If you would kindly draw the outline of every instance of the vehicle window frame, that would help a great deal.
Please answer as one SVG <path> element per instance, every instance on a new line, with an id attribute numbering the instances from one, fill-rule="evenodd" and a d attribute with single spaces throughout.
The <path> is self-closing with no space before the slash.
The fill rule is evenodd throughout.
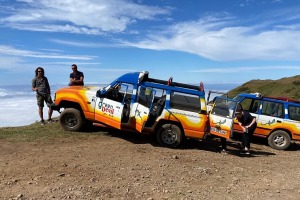
<path id="1" fill-rule="evenodd" d="M 190 94 L 176 91 L 171 91 L 170 100 L 170 108 L 178 109 L 180 110 L 194 112 L 200 113 L 201 111 L 201 105 L 200 96 L 194 94 Z"/>
<path id="2" fill-rule="evenodd" d="M 262 115 L 271 116 L 273 117 L 284 118 L 284 104 L 281 102 L 271 101 L 267 100 L 263 100 L 262 104 L 262 108 L 261 113 Z"/>

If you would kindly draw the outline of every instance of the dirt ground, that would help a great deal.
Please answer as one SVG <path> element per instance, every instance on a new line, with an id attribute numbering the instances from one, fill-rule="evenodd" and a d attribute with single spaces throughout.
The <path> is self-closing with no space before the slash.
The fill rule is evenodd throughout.
<path id="1" fill-rule="evenodd" d="M 279 151 L 269 148 L 261 140 L 252 145 L 252 155 L 248 157 L 239 155 L 239 141 L 229 141 L 229 154 L 222 154 L 217 152 L 216 148 L 219 144 L 219 140 L 203 141 L 188 140 L 180 149 L 172 149 L 160 147 L 152 137 L 130 133 L 123 133 L 111 131 L 108 135 L 95 135 L 82 139 L 67 138 L 48 143 L 27 142 L 13 143 L 0 139 L 0 199 L 29 199 L 33 200 L 48 199 L 141 199 L 149 200 L 164 199 L 231 199 L 236 200 L 241 199 L 245 200 L 250 199 L 300 199 L 300 144 L 293 144 L 289 151 Z"/>

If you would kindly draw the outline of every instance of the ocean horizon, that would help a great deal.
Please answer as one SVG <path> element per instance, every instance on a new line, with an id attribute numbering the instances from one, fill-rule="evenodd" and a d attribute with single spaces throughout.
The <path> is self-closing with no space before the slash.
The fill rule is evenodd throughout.
<path id="1" fill-rule="evenodd" d="M 38 113 L 38 108 L 36 100 L 36 93 L 31 90 L 31 85 L 29 84 L 27 85 L 14 85 L 0 86 L 0 127 L 11 127 L 24 126 L 29 125 L 36 122 L 40 120 Z M 238 84 L 206 84 L 205 87 L 206 95 L 209 90 L 215 90 L 219 91 L 226 92 L 240 85 Z M 51 85 L 51 95 L 53 99 L 54 97 L 55 91 L 62 87 L 64 87 L 67 85 L 59 84 Z M 44 119 L 46 120 L 48 116 L 48 107 L 44 106 Z M 56 111 L 54 111 L 52 117 L 59 117 L 59 113 Z M 90 84 L 86 83 L 86 85 L 93 85 L 104 86 L 107 84 Z"/>

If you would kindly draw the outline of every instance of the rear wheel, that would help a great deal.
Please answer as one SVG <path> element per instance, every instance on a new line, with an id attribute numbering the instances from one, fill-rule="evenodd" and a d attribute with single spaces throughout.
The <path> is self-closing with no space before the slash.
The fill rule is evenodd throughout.
<path id="1" fill-rule="evenodd" d="M 59 121 L 61 125 L 65 130 L 72 131 L 79 131 L 82 127 L 84 123 L 84 120 L 79 110 L 78 110 L 74 108 L 66 108 L 61 114 L 59 118 Z"/>
<path id="2" fill-rule="evenodd" d="M 165 124 L 158 130 L 157 135 L 157 139 L 159 143 L 163 146 L 169 147 L 172 148 L 178 147 L 181 144 L 183 136 L 181 129 L 176 125 L 172 124 Z"/>
<path id="3" fill-rule="evenodd" d="M 283 150 L 287 149 L 290 145 L 291 141 L 291 139 L 290 135 L 286 132 L 281 130 L 277 130 L 270 134 L 270 136 L 268 138 L 268 142 L 269 146 L 270 146 L 275 149 L 279 150 Z"/>

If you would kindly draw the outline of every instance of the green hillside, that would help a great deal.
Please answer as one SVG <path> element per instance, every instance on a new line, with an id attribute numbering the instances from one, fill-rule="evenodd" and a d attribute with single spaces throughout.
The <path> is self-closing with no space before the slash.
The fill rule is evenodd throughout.
<path id="1" fill-rule="evenodd" d="M 253 93 L 257 92 L 262 94 L 264 96 L 285 97 L 292 98 L 298 100 L 300 100 L 300 75 L 284 78 L 277 80 L 253 80 L 249 81 L 238 87 L 233 89 L 234 90 L 229 91 L 229 97 L 233 97 L 240 93 Z"/>

